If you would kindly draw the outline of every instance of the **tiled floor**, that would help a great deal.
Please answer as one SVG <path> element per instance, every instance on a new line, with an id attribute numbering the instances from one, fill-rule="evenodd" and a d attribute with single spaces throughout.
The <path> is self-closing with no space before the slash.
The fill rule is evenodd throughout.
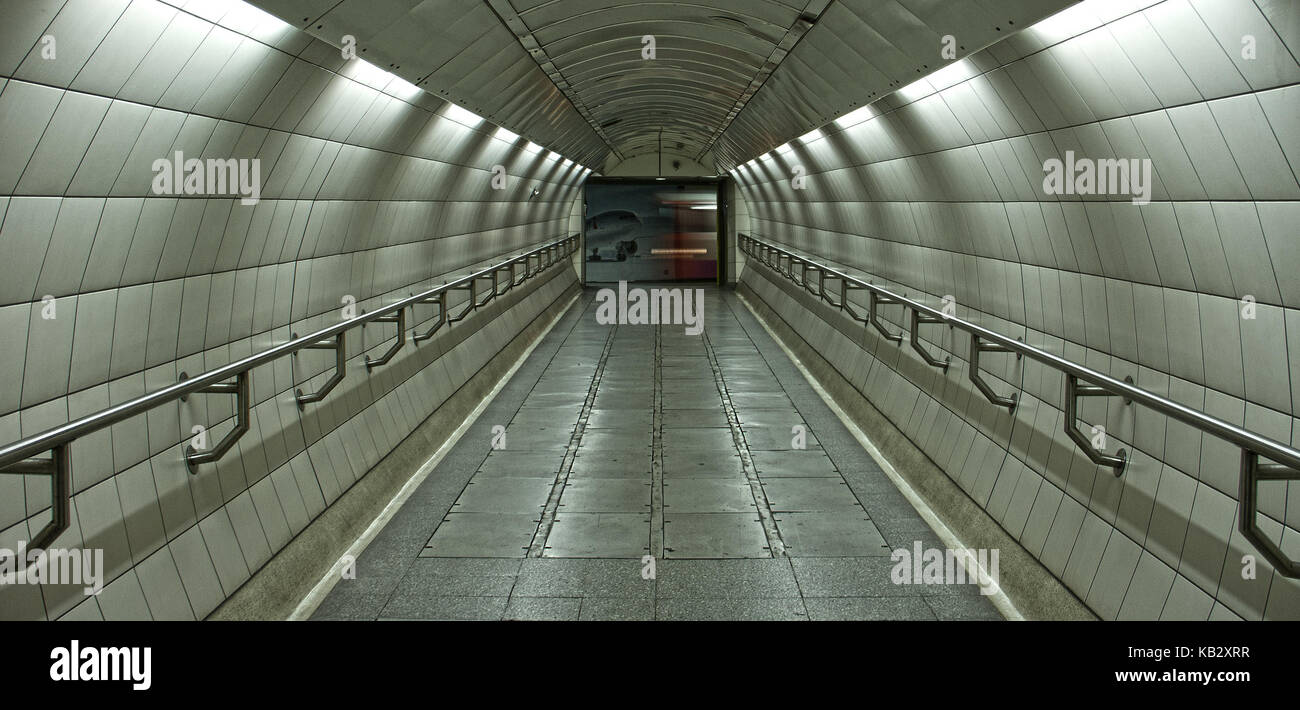
<path id="1" fill-rule="evenodd" d="M 593 290 L 561 320 L 478 420 L 358 560 L 356 579 L 342 579 L 314 615 L 318 619 L 606 619 L 611 620 L 996 619 L 1001 617 L 973 585 L 904 585 L 891 582 L 892 549 L 943 546 L 732 293 L 707 287 L 703 335 L 686 335 L 682 326 L 609 326 L 596 323 Z"/>

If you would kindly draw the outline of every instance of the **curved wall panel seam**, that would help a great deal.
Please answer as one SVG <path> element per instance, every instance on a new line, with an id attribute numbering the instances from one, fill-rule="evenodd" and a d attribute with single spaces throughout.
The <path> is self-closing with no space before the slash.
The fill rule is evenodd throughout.
<path id="1" fill-rule="evenodd" d="M 903 246 L 912 246 L 934 252 L 959 254 L 989 261 L 998 262 L 1006 266 L 1047 268 L 1044 264 L 1034 263 L 997 256 L 988 256 L 965 252 L 958 252 L 925 245 L 914 245 L 904 241 L 888 239 L 874 236 L 870 237 L 844 232 L 835 232 L 827 230 L 818 230 L 826 233 L 835 238 L 851 238 L 868 239 Z M 1165 285 L 1158 282 L 1149 282 L 1102 274 L 1098 274 L 1054 266 L 1052 270 L 1065 274 L 1102 278 L 1107 281 L 1123 282 L 1130 285 L 1151 286 L 1158 286 L 1168 291 L 1219 298 L 1226 298 L 1235 302 L 1237 299 L 1198 291 L 1195 287 L 1189 288 Z M 830 265 L 853 274 L 872 278 L 884 285 L 902 283 L 879 274 L 872 274 L 858 265 L 825 258 L 820 259 Z M 765 223 L 775 224 L 783 228 L 791 228 L 803 226 L 798 223 L 778 220 L 764 220 Z M 1256 299 L 1257 303 L 1273 306 L 1286 310 L 1297 310 L 1280 302 L 1273 302 L 1262 299 Z M 943 295 L 922 291 L 929 298 L 937 300 Z M 958 304 L 959 309 L 965 305 Z"/>
<path id="2" fill-rule="evenodd" d="M 1099 23 L 1075 37 L 1052 37 L 1064 24 L 1026 30 L 965 60 L 967 67 L 906 102 L 885 98 L 869 117 L 841 129 L 832 125 L 733 172 L 750 212 L 750 232 L 929 302 L 954 294 L 959 315 L 1116 376 L 1132 375 L 1140 386 L 1294 446 L 1300 433 L 1300 295 L 1287 275 L 1300 272 L 1300 251 L 1289 236 L 1300 217 L 1300 134 L 1294 128 L 1300 77 L 1284 8 L 1223 0 L 1165 0 Z M 1087 402 L 1079 413 L 1085 424 L 1105 425 L 1108 451 L 1124 446 L 1134 458 L 1120 480 L 1086 460 L 1062 432 L 1062 376 L 1035 364 L 1015 365 L 992 355 L 980 368 L 998 392 L 1022 392 L 1014 417 L 992 406 L 966 380 L 965 341 L 934 327 L 921 329 L 922 345 L 953 360 L 946 375 L 854 324 L 800 317 L 810 299 L 789 299 L 790 286 L 759 268 L 741 270 L 742 278 L 809 342 L 825 343 L 824 356 L 978 503 L 1103 618 L 1300 618 L 1300 586 L 1261 563 L 1258 580 L 1242 580 L 1241 557 L 1255 552 L 1237 530 L 1238 449 L 1159 415 L 1109 402 Z M 1041 184 L 1048 158 L 1064 159 L 1067 149 L 1081 159 L 1138 158 L 1152 161 L 1151 201 L 1132 205 L 1129 194 L 1070 196 L 1045 194 Z M 1293 504 L 1296 482 L 1261 486 L 1259 525 L 1293 557 L 1300 557 L 1300 507 Z M 1236 33 L 1256 31 L 1261 53 L 1253 63 L 1234 57 Z M 881 311 L 894 330 L 904 329 L 895 306 Z M 790 182 L 793 165 L 805 166 L 802 192 Z"/>
<path id="3" fill-rule="evenodd" d="M 974 500 L 987 509 L 991 498 L 1004 486 L 1000 483 L 1008 462 L 1013 460 L 1027 468 L 1043 463 L 1029 459 L 1024 442 L 1018 445 L 1013 443 L 1021 431 L 1027 431 L 1029 436 L 1042 436 L 1042 428 L 1024 424 L 1021 420 L 1025 409 L 1031 407 L 1037 410 L 1042 403 L 1031 396 L 1023 399 L 1015 417 L 1008 421 L 1004 411 L 997 410 L 1001 424 L 997 427 L 988 427 L 981 421 L 959 411 L 960 403 L 953 403 L 947 394 L 948 388 L 936 388 L 932 381 L 936 376 L 931 368 L 899 349 L 894 362 L 905 361 L 914 374 L 899 371 L 898 364 L 888 364 L 870 349 L 864 347 L 864 352 L 870 354 L 871 363 L 866 374 L 860 378 L 851 378 L 856 388 L 880 407 L 878 397 L 870 394 L 883 384 L 875 373 L 877 363 L 885 366 L 879 371 L 890 377 L 899 377 L 913 386 L 918 394 L 915 407 L 902 409 L 887 407 L 881 410 L 904 431 L 936 464 L 945 469 Z M 1096 484 L 1110 484 L 1114 479 L 1107 470 L 1100 470 L 1084 457 L 1059 431 L 1059 409 L 1053 406 L 1055 428 L 1046 430 L 1051 435 L 1049 456 L 1055 459 L 1060 451 L 1064 451 L 1069 464 L 1062 473 L 1043 479 L 1043 483 L 1049 484 L 1090 514 L 1089 506 L 1106 504 L 1097 519 L 1114 521 L 1124 505 L 1126 489 L 1122 489 L 1118 499 L 1108 500 L 1115 497 L 1103 491 L 1098 494 Z M 979 478 L 975 480 L 956 474 L 950 462 L 963 453 L 955 443 L 949 456 L 937 454 L 938 441 L 954 441 L 962 437 L 953 436 L 946 428 L 942 438 L 938 437 L 939 427 L 933 426 L 935 415 L 925 415 L 932 427 L 917 427 L 917 420 L 920 402 L 929 399 L 948 413 L 948 420 L 965 425 L 966 429 L 974 431 L 974 438 L 966 446 L 971 453 L 967 455 L 964 467 L 959 465 L 958 470 L 970 471 Z M 850 362 L 834 356 L 841 351 L 827 341 L 825 330 L 810 330 L 804 322 L 808 319 L 791 312 L 791 307 L 778 308 L 788 324 L 803 324 L 801 335 L 806 341 L 822 343 L 818 350 L 844 373 L 851 372 Z M 784 291 L 795 300 L 811 300 L 780 279 L 766 291 L 756 286 L 754 279 L 759 277 L 771 282 L 769 274 L 755 276 L 746 269 L 745 282 L 772 306 L 781 306 L 781 300 L 774 300 L 770 289 L 775 288 Z M 829 323 L 840 336 L 857 345 L 859 335 L 851 332 L 856 329 L 860 332 L 863 326 L 840 315 L 836 323 Z M 1210 599 L 1216 595 L 1219 566 L 1232 570 L 1231 558 L 1214 563 L 1214 584 L 1208 584 L 1202 579 L 1189 582 L 1198 586 Z M 982 409 L 988 414 L 996 409 L 984 402 L 979 394 L 972 391 L 963 391 L 964 401 Z M 982 439 L 999 454 L 999 459 L 994 461 L 982 454 L 976 455 L 972 452 Z M 1009 527 L 1000 514 L 994 518 L 1009 533 L 1024 543 L 1025 528 Z M 1132 469 L 1127 475 L 1135 475 L 1140 467 L 1146 467 L 1145 452 L 1135 446 L 1129 449 L 1143 455 L 1134 457 Z M 1273 516 L 1265 516 L 1262 521 L 1266 530 L 1278 530 L 1282 526 Z M 1136 545 L 1141 544 L 1128 529 L 1115 528 Z M 1084 487 L 1075 481 L 1082 475 L 1079 471 L 1087 472 L 1087 480 L 1095 482 Z M 883 350 L 886 354 L 896 347 L 872 336 L 872 341 L 885 346 Z M 1075 585 L 1071 587 L 1082 598 L 1087 598 L 1090 586 L 1081 589 Z M 1275 580 L 1266 575 L 1269 590 L 1272 583 L 1286 583 L 1280 577 Z M 1035 505 L 1035 500 L 1028 500 L 1025 505 L 1031 507 Z M 927 433 L 918 439 L 919 430 Z M 1064 570 L 1052 568 L 1058 575 Z M 1250 609 L 1238 610 L 1249 615 Z M 1174 557 L 1174 566 L 1178 567 L 1178 559 Z M 760 272 L 766 267 L 759 267 L 755 272 Z M 1166 474 L 1173 470 L 1165 466 Z M 1146 523 L 1139 529 L 1146 531 Z M 1031 552 L 1039 553 L 1030 545 Z M 1237 540 L 1234 545 L 1242 545 Z M 1203 577 L 1211 573 L 1203 572 Z"/>
<path id="4" fill-rule="evenodd" d="M 456 165 L 486 172 L 491 171 L 475 165 L 439 160 L 435 158 L 403 152 L 393 148 L 384 148 L 364 142 L 347 140 L 352 134 L 342 139 L 297 130 L 297 126 L 290 128 L 278 127 L 272 124 L 260 124 L 253 122 L 241 122 L 216 114 L 205 114 L 172 107 L 150 104 L 87 91 L 71 89 L 61 86 L 10 75 L 0 74 L 0 79 L 6 79 L 14 84 L 48 88 L 62 92 L 66 95 L 100 98 L 120 105 L 143 107 L 211 120 L 266 131 L 270 134 L 282 134 L 290 136 L 303 136 L 346 146 L 353 146 L 400 158 L 417 158 L 447 165 Z M 505 141 L 486 131 L 471 127 L 425 108 L 402 101 L 410 108 L 419 110 L 432 117 L 447 121 L 506 145 L 514 146 L 512 142 Z M 346 76 L 331 72 L 337 79 L 349 81 L 357 86 L 373 90 L 361 82 Z M 107 111 L 97 124 L 92 136 L 96 134 L 107 117 Z M 541 151 L 525 154 L 537 156 L 537 160 L 546 160 Z M 410 144 L 418 140 L 417 136 L 410 139 Z M 19 196 L 26 196 L 21 193 L 10 193 Z M 561 164 L 556 159 L 555 163 L 557 167 Z M 393 100 L 402 100 L 389 96 Z"/>
<path id="5" fill-rule="evenodd" d="M 899 374 L 919 390 L 933 389 L 935 372 L 904 348 L 886 342 L 873 331 L 863 334 L 863 326 L 844 315 L 828 323 L 847 338 L 853 341 L 873 358 L 865 377 L 870 379 L 875 362 L 896 347 L 900 350 L 895 362 L 906 361 L 913 371 Z M 999 371 L 999 363 L 981 361 L 981 372 L 997 391 L 1019 391 L 1023 398 L 1019 407 L 1044 404 L 1050 405 L 1058 416 L 1063 416 L 1061 397 L 1064 385 L 1063 376 L 1035 362 L 1027 365 L 1054 377 L 1055 385 L 1049 388 L 1031 387 L 1024 382 L 1026 372 L 1021 369 L 1019 378 L 1004 374 L 1008 369 L 1015 370 L 1015 362 L 1008 360 Z M 975 390 L 965 389 L 961 391 L 964 406 L 958 406 L 949 400 L 938 402 L 953 415 L 961 418 L 985 436 L 1015 439 L 1017 427 L 1026 428 L 1018 417 L 1006 418 L 1002 408 L 983 402 Z M 970 365 L 963 355 L 966 351 L 959 347 L 951 347 L 939 342 L 922 339 L 922 343 L 938 356 L 949 355 L 953 358 L 949 369 L 953 380 L 944 380 L 946 388 L 962 384 Z M 1126 439 L 1120 443 L 1131 451 L 1141 451 L 1154 461 L 1163 453 L 1148 451 L 1140 441 L 1129 443 Z M 1054 436 L 1059 446 L 1072 447 L 1072 443 L 1065 439 L 1058 426 L 1046 431 Z M 990 419 L 999 422 L 1007 420 L 1011 429 L 1000 433 L 986 422 Z M 980 410 L 969 418 L 962 410 L 977 406 Z M 1082 464 L 1086 461 L 1082 453 L 1074 451 L 1074 460 Z M 1137 371 L 1136 363 L 1122 363 L 1132 370 Z M 1235 487 L 1220 490 L 1226 494 L 1235 493 Z M 1114 417 L 1103 415 L 1091 419 L 1097 421 Z M 1030 344 L 1042 347 L 1043 343 L 1030 340 Z M 1265 515 L 1276 516 L 1272 511 L 1265 511 Z M 1086 403 L 1082 411 L 1090 411 Z M 947 389 L 940 393 L 947 396 Z M 1107 355 L 1097 351 L 1096 355 Z"/>
<path id="6" fill-rule="evenodd" d="M 349 437 L 361 442 L 360 447 L 373 452 L 361 463 L 353 463 L 350 456 L 334 459 L 331 476 L 339 472 L 341 463 L 346 463 L 352 472 L 325 496 L 326 502 L 334 500 L 354 483 L 390 449 L 405 437 L 401 433 L 394 439 L 382 439 L 383 434 L 397 430 L 387 422 L 378 426 L 367 425 L 359 433 L 346 428 L 355 428 L 360 417 L 380 417 L 384 399 L 415 383 L 417 377 L 428 377 L 427 365 L 412 366 L 398 358 L 383 373 L 393 373 L 405 368 L 409 370 L 400 382 L 386 382 L 382 394 L 371 393 L 364 402 L 352 402 L 361 390 L 368 390 L 375 386 L 369 377 L 365 383 L 354 382 L 346 389 L 342 384 L 327 402 L 319 405 L 315 416 L 305 416 L 301 422 L 307 442 L 298 454 L 279 454 L 276 464 L 263 463 L 251 474 L 245 463 L 256 462 L 265 452 L 266 443 L 254 444 L 245 438 L 239 441 L 239 456 L 232 455 L 196 478 L 187 479 L 194 512 L 183 517 L 189 522 L 166 531 L 166 538 L 158 550 L 144 552 L 146 556 L 156 554 L 216 515 L 222 514 L 226 506 L 301 457 L 311 454 L 314 445 L 333 437 Z M 444 332 L 424 346 L 426 354 L 438 347 L 438 352 L 426 357 L 436 364 L 459 348 L 468 348 L 490 328 L 500 328 L 501 321 L 488 317 L 474 317 L 457 330 Z M 529 296 L 538 295 L 537 301 L 519 298 L 519 294 L 507 294 L 526 306 L 530 313 L 522 319 L 527 322 L 544 310 L 565 292 L 573 280 L 573 274 L 553 269 L 543 281 L 528 286 Z M 308 421 L 328 416 L 341 406 L 349 410 L 346 417 L 306 432 Z M 215 495 L 225 503 L 210 502 L 204 509 L 197 486 L 215 484 L 224 490 L 207 492 L 209 496 Z M 232 466 L 240 469 L 240 481 L 231 492 L 224 492 Z M 411 429 L 423 419 L 423 415 L 405 416 L 405 425 Z M 265 407 L 254 407 L 254 422 L 269 415 Z M 104 582 L 111 584 L 133 570 L 126 568 Z M 459 384 L 439 394 L 442 400 L 454 393 Z M 34 527 L 43 523 L 38 517 L 24 521 Z M 215 424 L 210 431 L 214 437 L 223 433 Z M 350 359 L 350 365 L 362 365 L 359 356 Z M 337 456 L 339 449 L 333 446 L 329 456 Z M 464 335 L 466 327 L 473 329 L 471 335 Z M 503 310 L 494 304 L 488 311 Z M 110 479 L 91 487 L 112 483 Z M 224 591 L 226 595 L 233 592 L 232 588 Z M 391 379 L 397 379 L 391 374 L 384 374 Z M 96 603 L 91 599 L 83 603 Z"/>
<path id="7" fill-rule="evenodd" d="M 55 3 L 60 13 L 73 13 L 99 48 L 60 42 L 58 59 L 45 64 L 31 52 L 45 32 L 64 27 L 58 13 L 43 28 L 17 22 L 4 28 L 31 60 L 0 53 L 0 250 L 0 327 L 10 336 L 0 343 L 0 439 L 10 442 L 173 383 L 182 370 L 195 375 L 337 320 L 343 294 L 366 310 L 567 233 L 571 203 L 584 173 L 522 140 L 510 142 L 442 115 L 443 101 L 421 95 L 400 99 L 390 83 L 332 58 L 336 51 L 289 28 L 248 30 L 262 38 L 279 33 L 274 45 L 260 44 L 152 0 Z M 380 325 L 348 333 L 348 377 L 325 401 L 299 413 L 292 392 L 317 387 L 332 364 L 318 352 L 256 368 L 252 378 L 252 427 L 228 456 L 190 477 L 177 453 L 201 424 L 213 440 L 233 427 L 233 401 L 222 395 L 198 395 L 174 409 L 158 408 L 74 443 L 74 524 L 55 546 L 103 547 L 113 583 L 96 599 L 59 586 L 0 589 L 0 618 L 201 618 L 268 560 L 574 282 L 573 271 L 556 270 L 488 306 L 484 313 L 418 347 L 404 347 L 386 367 L 364 373 L 364 357 L 392 345 L 394 329 Z M 189 158 L 259 157 L 263 189 L 257 205 L 240 205 L 232 194 L 153 195 L 151 162 L 180 150 Z M 49 518 L 49 487 L 45 477 L 0 476 L 0 545 L 12 548 Z M 179 64 L 158 48 L 177 41 L 194 43 Z M 134 43 L 123 79 L 112 60 Z M 424 328 L 433 311 L 417 309 L 411 328 Z M 207 41 L 240 46 L 228 56 Z M 497 173 L 507 182 L 503 191 L 488 185 Z"/>

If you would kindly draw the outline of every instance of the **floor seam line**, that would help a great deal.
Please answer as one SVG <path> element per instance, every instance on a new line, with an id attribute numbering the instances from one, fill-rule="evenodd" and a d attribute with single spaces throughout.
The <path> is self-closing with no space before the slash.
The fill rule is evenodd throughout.
<path id="1" fill-rule="evenodd" d="M 594 373 L 576 425 L 550 493 L 541 515 L 531 544 L 526 553 L 525 558 L 539 558 L 543 556 L 558 513 L 559 502 L 571 473 L 573 464 L 597 396 L 599 387 L 614 341 L 618 329 L 616 325 L 610 329 Z"/>
<path id="2" fill-rule="evenodd" d="M 735 447 L 741 460 L 741 466 L 754 501 L 758 517 L 768 543 L 769 557 L 778 558 L 786 556 L 785 544 L 775 521 L 775 516 L 757 473 L 752 456 L 739 423 L 738 415 L 726 385 L 725 379 L 707 333 L 702 331 L 701 336 L 706 357 L 722 402 Z"/>
<path id="3" fill-rule="evenodd" d="M 666 558 L 665 541 L 664 485 L 663 474 L 664 451 L 663 444 L 663 412 L 662 327 L 656 324 L 655 329 L 654 362 L 654 399 L 652 415 L 651 499 L 650 555 L 652 559 Z"/>

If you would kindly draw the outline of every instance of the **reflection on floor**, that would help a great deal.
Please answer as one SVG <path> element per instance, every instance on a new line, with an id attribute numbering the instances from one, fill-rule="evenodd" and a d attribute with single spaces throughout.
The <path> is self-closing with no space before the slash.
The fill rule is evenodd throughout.
<path id="1" fill-rule="evenodd" d="M 1001 619 L 973 584 L 904 585 L 891 582 L 891 549 L 944 546 L 731 292 L 707 289 L 703 335 L 685 335 L 681 326 L 606 326 L 595 322 L 593 289 L 558 323 L 470 430 L 359 558 L 356 579 L 341 580 L 312 618 L 326 619 Z"/>

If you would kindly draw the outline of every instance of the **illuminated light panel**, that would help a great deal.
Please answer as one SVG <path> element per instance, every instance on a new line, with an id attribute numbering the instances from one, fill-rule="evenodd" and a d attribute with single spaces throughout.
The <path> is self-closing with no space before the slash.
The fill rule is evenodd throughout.
<path id="1" fill-rule="evenodd" d="M 504 127 L 499 127 L 494 134 L 496 138 L 504 140 L 510 143 L 513 143 L 518 140 L 520 136 Z"/>
<path id="2" fill-rule="evenodd" d="M 1042 20 L 1029 27 L 1027 31 L 1048 44 L 1053 44 L 1093 30 L 1103 24 L 1095 9 L 1095 0 L 1074 5 Z"/>
<path id="3" fill-rule="evenodd" d="M 702 248 L 651 248 L 651 255 L 686 255 L 707 254 L 709 250 Z"/>
<path id="4" fill-rule="evenodd" d="M 863 106 L 840 117 L 835 120 L 836 125 L 842 129 L 845 129 L 874 117 L 877 115 L 874 109 L 870 106 Z"/>
<path id="5" fill-rule="evenodd" d="M 476 114 L 453 103 L 449 103 L 444 115 L 451 119 L 464 124 L 472 128 L 477 126 L 485 120 Z"/>
<path id="6" fill-rule="evenodd" d="M 713 211 L 717 210 L 717 204 L 711 205 L 692 205 L 690 209 L 695 210 L 708 210 Z"/>
<path id="7" fill-rule="evenodd" d="M 961 83 L 973 77 L 978 74 L 977 69 L 969 63 L 967 59 L 963 58 L 939 69 L 926 77 L 934 88 L 941 91 Z"/>
<path id="8" fill-rule="evenodd" d="M 376 89 L 381 90 L 392 78 L 391 74 L 362 59 L 356 59 L 348 62 L 344 66 L 345 75 L 354 80 Z"/>
<path id="9" fill-rule="evenodd" d="M 806 144 L 821 138 L 824 136 L 819 128 L 816 128 L 799 137 L 798 139 L 801 143 Z"/>
<path id="10" fill-rule="evenodd" d="M 776 149 L 777 152 L 783 154 L 789 153 L 793 151 L 793 148 L 791 144 L 787 142 L 781 146 Z"/>
<path id="11" fill-rule="evenodd" d="M 907 101 L 915 101 L 936 92 L 928 80 L 924 77 L 897 90 L 898 94 Z"/>
<path id="12" fill-rule="evenodd" d="M 377 67 L 364 60 L 358 58 L 349 61 L 343 68 L 343 75 L 376 90 L 384 92 L 402 99 L 407 99 L 420 92 L 419 88 L 404 79 Z"/>
<path id="13" fill-rule="evenodd" d="M 390 74 L 391 80 L 384 88 L 384 92 L 401 99 L 409 99 L 422 91 L 421 89 L 403 78 L 399 76 Z"/>
<path id="14" fill-rule="evenodd" d="M 228 7 L 228 11 L 222 15 L 218 24 L 239 33 L 261 40 L 267 40 L 296 29 L 273 15 L 245 2 L 238 0 L 218 3 Z"/>
<path id="15" fill-rule="evenodd" d="M 524 151 L 535 154 L 539 153 L 544 149 L 539 145 L 529 140 L 524 147 Z"/>

